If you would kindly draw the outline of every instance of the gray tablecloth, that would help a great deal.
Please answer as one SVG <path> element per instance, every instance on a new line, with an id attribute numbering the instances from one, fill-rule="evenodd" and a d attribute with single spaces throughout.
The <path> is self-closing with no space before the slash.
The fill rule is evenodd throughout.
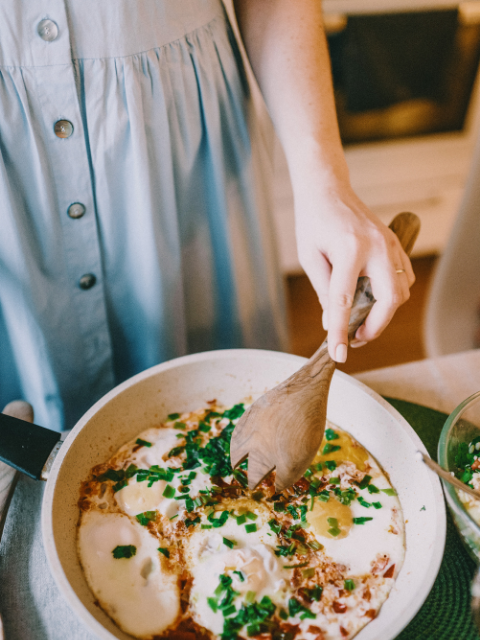
<path id="1" fill-rule="evenodd" d="M 70 609 L 64 600 L 51 575 L 44 551 L 41 532 L 41 504 L 45 484 L 22 476 L 17 485 L 8 514 L 2 539 L 0 545 L 0 610 L 4 624 L 5 640 L 96 640 L 96 636 L 89 632 Z"/>

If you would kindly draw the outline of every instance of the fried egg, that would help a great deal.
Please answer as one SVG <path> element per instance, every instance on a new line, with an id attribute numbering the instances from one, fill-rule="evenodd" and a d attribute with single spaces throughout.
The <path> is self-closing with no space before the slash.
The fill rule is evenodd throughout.
<path id="1" fill-rule="evenodd" d="M 78 553 L 90 588 L 106 613 L 127 633 L 146 640 L 188 632 L 199 638 L 242 638 L 253 636 L 271 637 L 279 635 L 298 640 L 319 640 L 350 639 L 378 614 L 402 566 L 404 555 L 404 526 L 400 503 L 384 472 L 370 454 L 346 432 L 329 423 L 315 461 L 298 483 L 284 493 L 275 493 L 274 476 L 268 477 L 253 494 L 247 488 L 247 469 L 231 470 L 228 447 L 234 424 L 244 410 L 243 403 L 228 409 L 213 406 L 186 414 L 172 414 L 162 426 L 144 431 L 124 446 L 106 463 L 95 468 L 82 488 L 79 504 L 81 513 L 78 534 Z"/>

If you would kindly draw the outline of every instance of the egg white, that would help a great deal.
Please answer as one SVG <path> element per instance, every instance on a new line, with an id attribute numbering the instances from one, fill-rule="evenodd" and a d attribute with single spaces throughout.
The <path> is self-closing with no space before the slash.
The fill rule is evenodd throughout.
<path id="1" fill-rule="evenodd" d="M 104 610 L 123 630 L 137 638 L 148 639 L 161 632 L 174 623 L 180 612 L 180 596 L 177 576 L 166 569 L 166 560 L 158 553 L 159 540 L 150 534 L 147 529 L 124 515 L 97 511 L 82 512 L 78 535 L 78 551 L 88 584 Z M 112 554 L 115 547 L 124 545 L 132 545 L 136 547 L 136 555 L 130 558 L 115 559 Z"/>

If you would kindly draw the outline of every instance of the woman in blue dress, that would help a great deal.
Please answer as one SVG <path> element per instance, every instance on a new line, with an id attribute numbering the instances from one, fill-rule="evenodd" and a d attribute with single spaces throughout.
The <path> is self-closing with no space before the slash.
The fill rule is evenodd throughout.
<path id="1" fill-rule="evenodd" d="M 0 12 L 0 404 L 22 397 L 35 406 L 36 422 L 55 429 L 70 428 L 89 406 L 120 381 L 154 364 L 193 351 L 233 347 L 284 348 L 286 344 L 281 278 L 276 264 L 259 139 L 252 134 L 252 102 L 240 54 L 220 0 L 2 0 Z M 385 327 L 398 305 L 405 301 L 414 278 L 411 266 L 395 237 L 360 202 L 351 188 L 336 122 L 320 4 L 317 0 L 236 0 L 235 6 L 246 50 L 287 157 L 294 192 L 300 260 L 318 294 L 329 329 L 330 353 L 338 362 L 347 359 L 346 325 L 357 276 L 370 275 L 377 304 L 356 337 L 359 344 L 375 337 Z"/>

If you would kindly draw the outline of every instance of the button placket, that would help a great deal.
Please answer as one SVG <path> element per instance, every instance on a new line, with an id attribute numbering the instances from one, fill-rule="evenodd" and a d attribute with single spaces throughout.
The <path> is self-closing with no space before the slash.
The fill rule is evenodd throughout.
<path id="1" fill-rule="evenodd" d="M 73 64 L 71 63 L 36 69 L 38 93 L 55 186 L 56 208 L 61 212 L 60 221 L 62 226 L 69 286 L 68 295 L 72 297 L 79 334 L 76 339 L 81 341 L 82 362 L 77 363 L 83 379 L 82 385 L 88 385 L 88 390 L 81 391 L 96 399 L 114 385 L 112 348 L 106 308 L 105 291 L 103 281 L 100 242 L 94 208 L 94 198 L 91 180 L 91 172 L 77 92 Z M 54 128 L 60 114 L 68 117 L 60 120 L 71 125 L 72 130 L 67 129 L 68 137 L 60 140 Z M 72 188 L 76 194 L 82 194 L 82 202 L 73 202 L 66 199 L 72 195 Z M 91 215 L 86 216 L 85 211 L 90 211 Z M 87 375 L 89 383 L 84 382 Z"/>

